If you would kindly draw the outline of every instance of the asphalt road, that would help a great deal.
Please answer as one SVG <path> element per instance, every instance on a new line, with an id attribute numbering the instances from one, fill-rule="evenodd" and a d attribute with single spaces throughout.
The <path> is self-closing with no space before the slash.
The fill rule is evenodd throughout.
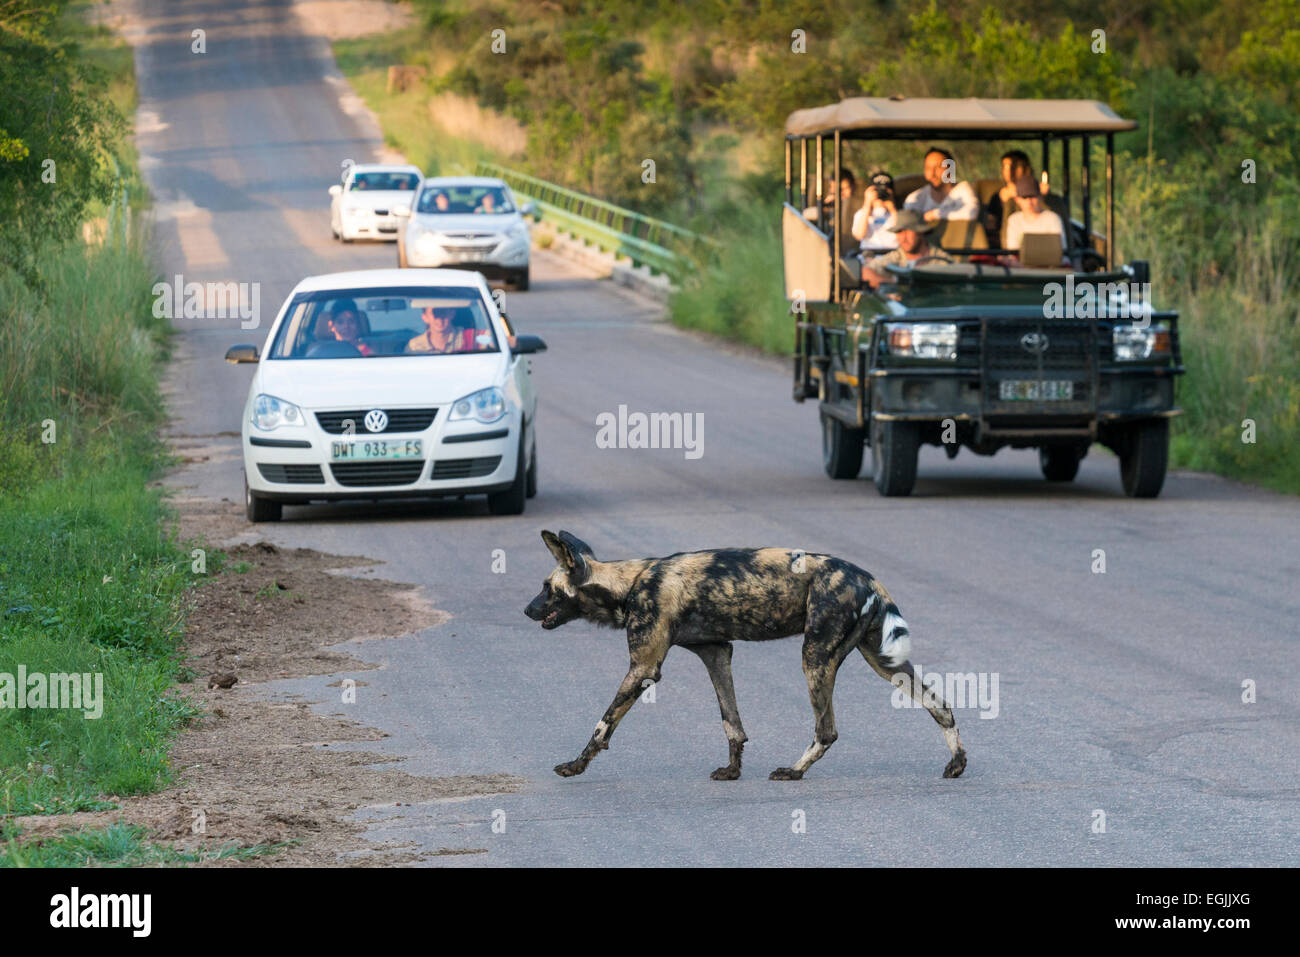
<path id="1" fill-rule="evenodd" d="M 815 406 L 791 403 L 787 366 L 675 331 L 650 305 L 549 254 L 536 255 L 533 291 L 509 296 L 518 328 L 545 336 L 551 351 L 538 358 L 540 493 L 521 518 L 491 518 L 478 503 L 288 508 L 283 523 L 256 529 L 273 542 L 383 559 L 382 576 L 418 583 L 452 621 L 409 638 L 366 643 L 360 654 L 385 666 L 365 675 L 354 717 L 392 733 L 381 746 L 417 774 L 512 772 L 528 781 L 521 794 L 362 811 L 374 838 L 488 853 L 436 858 L 451 866 L 592 864 L 1045 865 L 1271 865 L 1300 863 L 1300 705 L 1296 681 L 1300 502 L 1207 476 L 1173 473 L 1158 501 L 1124 499 L 1114 458 L 1093 452 L 1070 487 L 1046 485 L 1032 453 L 925 455 L 913 498 L 882 500 L 866 480 L 833 482 L 822 474 Z M 178 434 L 209 442 L 218 453 L 180 478 L 189 493 L 240 502 L 237 439 L 249 370 L 221 362 L 229 343 L 262 339 L 282 298 L 302 275 L 394 263 L 393 246 L 334 243 L 328 227 L 326 190 L 345 160 L 375 157 L 379 134 L 345 99 L 325 42 L 303 36 L 288 2 L 142 1 L 135 31 L 141 97 L 139 145 L 158 208 L 157 239 L 166 275 L 260 283 L 263 328 L 243 333 L 235 320 L 185 320 L 168 386 Z M 654 703 L 638 703 L 584 776 L 562 781 L 550 768 L 577 755 L 612 697 L 628 663 L 622 634 L 577 623 L 546 634 L 520 613 L 553 565 L 538 530 L 571 529 L 606 559 L 727 545 L 777 545 L 838 554 L 871 570 L 887 584 L 912 626 L 916 661 L 929 670 L 998 676 L 997 708 L 957 712 L 971 764 L 961 780 L 940 780 L 947 748 L 925 712 L 891 707 L 891 689 L 856 656 L 843 666 L 835 702 L 840 740 L 801 782 L 768 782 L 766 773 L 799 757 L 813 734 L 797 639 L 736 648 L 737 696 L 750 738 L 741 782 L 711 782 L 707 774 L 727 757 L 714 695 L 701 662 L 680 650 L 668 656 Z M 703 453 L 597 448 L 595 416 L 623 404 L 631 410 L 703 413 Z M 300 693 L 338 712 L 336 675 L 277 684 L 274 694 Z M 206 30 L 207 53 L 191 53 L 191 29 Z M 1255 682 L 1257 702 L 1243 703 L 1242 682 Z M 1095 548 L 1105 550 L 1106 573 L 1093 573 Z M 492 573 L 494 550 L 504 550 L 506 572 Z"/>

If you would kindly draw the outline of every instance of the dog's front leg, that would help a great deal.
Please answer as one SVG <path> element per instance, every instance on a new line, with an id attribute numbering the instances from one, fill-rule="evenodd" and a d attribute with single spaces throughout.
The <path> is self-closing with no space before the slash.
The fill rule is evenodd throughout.
<path id="1" fill-rule="evenodd" d="M 649 667 L 638 663 L 634 660 L 613 701 L 598 724 L 590 740 L 576 759 L 556 766 L 553 770 L 562 777 L 581 775 L 598 751 L 607 749 L 609 739 L 618 724 L 644 690 L 646 681 L 657 682 L 660 676 L 659 666 Z"/>

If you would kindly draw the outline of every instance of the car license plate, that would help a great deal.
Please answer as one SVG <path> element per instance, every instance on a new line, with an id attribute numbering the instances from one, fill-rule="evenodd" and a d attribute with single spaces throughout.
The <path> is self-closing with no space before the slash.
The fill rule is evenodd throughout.
<path id="1" fill-rule="evenodd" d="M 1002 380 L 999 384 L 999 397 L 1003 400 L 1054 401 L 1067 401 L 1073 398 L 1073 380 Z"/>
<path id="2" fill-rule="evenodd" d="M 452 261 L 465 263 L 476 262 L 482 258 L 482 254 L 476 250 L 471 250 L 467 251 L 457 251 L 452 254 Z"/>
<path id="3" fill-rule="evenodd" d="M 391 460 L 418 459 L 422 458 L 422 440 L 416 439 L 397 440 L 367 439 L 352 441 L 335 441 L 331 443 L 331 456 L 334 461 Z"/>

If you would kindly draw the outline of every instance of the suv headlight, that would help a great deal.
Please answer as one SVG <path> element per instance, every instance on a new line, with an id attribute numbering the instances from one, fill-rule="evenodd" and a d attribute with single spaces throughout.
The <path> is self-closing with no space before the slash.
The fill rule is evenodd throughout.
<path id="1" fill-rule="evenodd" d="M 419 249 L 429 251 L 438 250 L 441 246 L 441 238 L 438 233 L 426 229 L 421 231 L 416 240 L 416 245 Z"/>
<path id="2" fill-rule="evenodd" d="M 515 223 L 506 230 L 506 238 L 516 240 L 528 237 L 528 227 L 521 221 Z"/>
<path id="3" fill-rule="evenodd" d="M 281 427 L 302 427 L 306 423 L 301 409 L 294 404 L 270 395 L 260 394 L 254 400 L 250 421 L 253 425 L 266 432 Z"/>
<path id="4" fill-rule="evenodd" d="M 449 419 L 453 421 L 457 420 L 474 419 L 483 423 L 495 422 L 505 415 L 507 410 L 505 396 L 501 389 L 494 387 L 489 387 L 466 396 L 453 403 Z"/>
<path id="5" fill-rule="evenodd" d="M 1171 335 L 1168 323 L 1162 322 L 1143 327 L 1127 324 L 1113 326 L 1112 333 L 1113 354 L 1116 361 L 1140 361 L 1169 355 L 1171 351 Z"/>
<path id="6" fill-rule="evenodd" d="M 901 357 L 932 360 L 955 361 L 957 354 L 958 330 L 955 323 L 886 323 L 886 347 L 891 354 Z"/>

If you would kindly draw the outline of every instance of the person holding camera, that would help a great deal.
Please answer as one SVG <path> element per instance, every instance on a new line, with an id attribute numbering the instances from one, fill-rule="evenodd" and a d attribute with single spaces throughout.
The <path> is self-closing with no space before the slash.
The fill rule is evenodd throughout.
<path id="1" fill-rule="evenodd" d="M 895 202 L 892 176 L 879 169 L 870 176 L 868 187 L 865 191 L 862 205 L 854 215 L 851 232 L 854 238 L 860 241 L 861 250 L 871 252 L 883 252 L 898 248 L 898 237 L 892 230 L 895 224 L 898 210 Z"/>

